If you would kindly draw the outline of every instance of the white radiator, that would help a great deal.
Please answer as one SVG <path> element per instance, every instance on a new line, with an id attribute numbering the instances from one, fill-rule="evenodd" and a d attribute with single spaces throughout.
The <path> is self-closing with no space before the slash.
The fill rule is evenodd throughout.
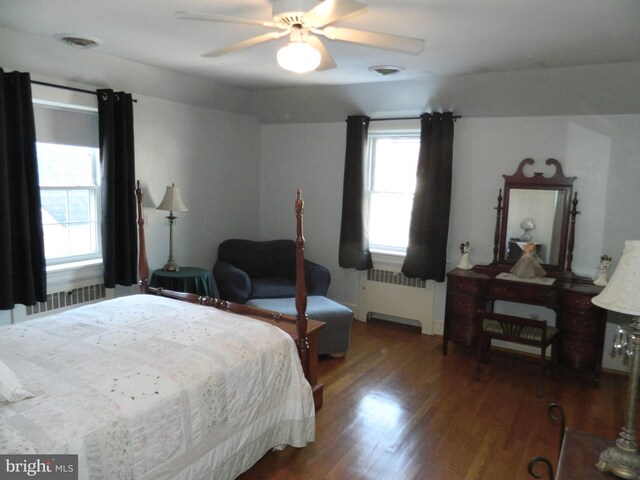
<path id="1" fill-rule="evenodd" d="M 361 274 L 358 308 L 358 319 L 364 321 L 376 316 L 387 317 L 402 323 L 419 324 L 423 334 L 433 335 L 433 309 L 434 281 L 425 281 L 405 277 L 402 273 L 386 270 L 372 269 Z"/>
<path id="2" fill-rule="evenodd" d="M 30 306 L 16 305 L 13 312 L 14 323 L 56 313 L 86 304 L 98 302 L 98 301 L 114 297 L 115 289 L 107 289 L 101 280 L 90 280 L 83 282 L 63 286 L 59 285 L 50 287 L 45 302 L 40 302 Z"/>

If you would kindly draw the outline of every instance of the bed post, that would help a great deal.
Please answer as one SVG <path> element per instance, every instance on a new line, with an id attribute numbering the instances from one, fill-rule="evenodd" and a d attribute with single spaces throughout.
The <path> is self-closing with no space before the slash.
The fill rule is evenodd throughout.
<path id="1" fill-rule="evenodd" d="M 309 358 L 310 354 L 307 333 L 307 317 L 306 313 L 307 303 L 307 295 L 305 277 L 304 252 L 304 247 L 303 224 L 302 220 L 304 203 L 301 197 L 301 190 L 297 189 L 295 202 L 296 220 L 296 295 L 295 302 L 297 314 L 296 321 L 297 339 L 297 346 L 303 369 L 306 378 L 311 384 L 311 378 L 309 366 Z"/>
<path id="2" fill-rule="evenodd" d="M 138 179 L 135 191 L 137 203 L 137 213 L 138 235 L 138 264 L 139 284 L 141 293 L 147 293 L 148 281 L 148 273 L 149 269 L 146 254 L 144 226 L 144 218 L 142 212 L 142 203 L 143 193 L 140 185 L 140 181 Z"/>
<path id="3" fill-rule="evenodd" d="M 295 338 L 296 346 L 305 377 L 312 387 L 315 406 L 318 410 L 323 402 L 323 385 L 318 382 L 317 374 L 318 332 L 325 324 L 314 320 L 308 320 L 306 313 L 307 305 L 307 297 L 305 273 L 303 223 L 302 219 L 304 203 L 301 197 L 301 190 L 297 189 L 295 202 L 296 220 L 296 238 L 295 242 L 296 256 L 296 294 L 295 298 L 296 316 L 283 314 L 246 305 L 209 297 L 205 297 L 190 293 L 177 292 L 159 287 L 152 287 L 148 285 L 149 270 L 146 254 L 145 242 L 144 223 L 142 204 L 143 193 L 139 180 L 135 191 L 137 202 L 138 243 L 138 267 L 140 291 L 144 294 L 153 294 L 184 301 L 217 308 L 221 310 L 248 316 L 269 322 L 285 331 Z"/>

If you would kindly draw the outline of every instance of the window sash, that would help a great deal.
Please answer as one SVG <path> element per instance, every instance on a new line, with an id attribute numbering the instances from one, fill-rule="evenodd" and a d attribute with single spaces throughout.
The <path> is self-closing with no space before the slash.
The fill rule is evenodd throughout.
<path id="1" fill-rule="evenodd" d="M 99 234 L 98 215 L 98 208 L 100 196 L 100 188 L 95 186 L 87 187 L 41 187 L 41 192 L 61 192 L 65 198 L 62 204 L 64 210 L 62 214 L 64 218 L 57 218 L 49 213 L 43 216 L 43 227 L 45 235 L 45 252 L 48 265 L 52 265 L 101 258 L 101 239 Z M 82 207 L 87 209 L 79 218 L 74 218 L 72 196 L 73 192 L 86 192 L 86 202 Z"/>
<path id="2" fill-rule="evenodd" d="M 412 168 L 411 179 L 413 183 L 411 189 L 405 188 L 403 184 L 398 188 L 393 188 L 393 181 L 380 182 L 376 185 L 376 168 L 376 157 L 379 152 L 379 142 L 390 139 L 395 140 L 407 140 L 415 150 L 416 141 L 419 147 L 420 133 L 418 129 L 408 131 L 370 132 L 368 142 L 367 169 L 367 193 L 369 205 L 369 217 L 367 221 L 369 228 L 369 247 L 372 252 L 377 252 L 400 256 L 405 255 L 408 242 L 410 217 L 415 187 L 415 169 Z M 383 209 L 387 210 L 384 222 L 376 222 L 373 217 Z M 393 173 L 388 169 L 384 171 L 388 175 Z M 417 158 L 418 152 L 416 152 L 415 164 L 417 168 Z M 406 230 L 402 234 L 398 234 L 399 230 Z"/>
<path id="3" fill-rule="evenodd" d="M 95 148 L 90 156 L 89 176 L 79 185 L 65 185 L 63 181 L 55 185 L 40 185 L 43 215 L 43 228 L 45 240 L 45 255 L 48 266 L 68 264 L 90 260 L 97 260 L 102 258 L 101 236 L 99 231 L 100 213 L 100 193 L 98 159 L 98 152 Z M 50 194 L 57 192 L 61 195 L 57 199 Z M 78 147 L 73 144 L 68 147 Z M 65 146 L 60 144 L 52 144 L 59 146 Z M 50 142 L 37 142 L 41 144 Z"/>

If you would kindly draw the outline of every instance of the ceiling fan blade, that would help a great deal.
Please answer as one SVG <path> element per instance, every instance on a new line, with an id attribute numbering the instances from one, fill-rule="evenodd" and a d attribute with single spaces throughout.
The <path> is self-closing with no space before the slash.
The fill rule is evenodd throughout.
<path id="1" fill-rule="evenodd" d="M 321 62 L 315 71 L 321 71 L 328 70 L 338 67 L 331 55 L 318 37 L 310 35 L 307 39 L 308 43 L 319 51 L 321 55 Z"/>
<path id="2" fill-rule="evenodd" d="M 367 6 L 356 0 L 325 0 L 306 13 L 303 17 L 304 24 L 314 28 L 319 28 L 350 16 L 357 13 L 365 13 Z"/>
<path id="3" fill-rule="evenodd" d="M 198 12 L 187 11 L 177 11 L 175 14 L 177 18 L 184 19 L 211 21 L 229 23 L 256 25 L 267 27 L 275 27 L 280 28 L 280 25 L 271 21 L 264 21 L 244 18 L 227 16 Z"/>
<path id="4" fill-rule="evenodd" d="M 201 55 L 203 57 L 211 58 L 216 57 L 239 50 L 251 47 L 264 42 L 282 37 L 288 34 L 288 30 L 283 31 L 271 32 L 259 36 L 253 37 L 229 46 L 214 50 Z"/>
<path id="5" fill-rule="evenodd" d="M 424 40 L 416 38 L 381 33 L 371 32 L 338 27 L 327 27 L 321 30 L 315 31 L 313 33 L 320 33 L 330 39 L 367 45 L 392 50 L 416 54 L 421 52 L 424 48 Z"/>

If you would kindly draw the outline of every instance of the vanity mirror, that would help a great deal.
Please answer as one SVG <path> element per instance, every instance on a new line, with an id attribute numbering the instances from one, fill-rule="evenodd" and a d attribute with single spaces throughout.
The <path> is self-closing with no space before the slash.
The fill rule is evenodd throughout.
<path id="1" fill-rule="evenodd" d="M 577 195 L 572 192 L 575 177 L 566 177 L 559 162 L 554 159 L 547 159 L 545 164 L 556 168 L 553 176 L 546 176 L 541 172 L 535 172 L 529 177 L 524 171 L 526 167 L 534 164 L 534 159 L 528 158 L 521 161 L 514 175 L 504 175 L 504 191 L 500 192 L 498 199 L 496 226 L 494 241 L 494 257 L 492 265 L 512 265 L 520 258 L 524 244 L 530 242 L 535 244 L 537 254 L 546 271 L 570 272 L 573 254 L 575 220 L 577 213 Z"/>

